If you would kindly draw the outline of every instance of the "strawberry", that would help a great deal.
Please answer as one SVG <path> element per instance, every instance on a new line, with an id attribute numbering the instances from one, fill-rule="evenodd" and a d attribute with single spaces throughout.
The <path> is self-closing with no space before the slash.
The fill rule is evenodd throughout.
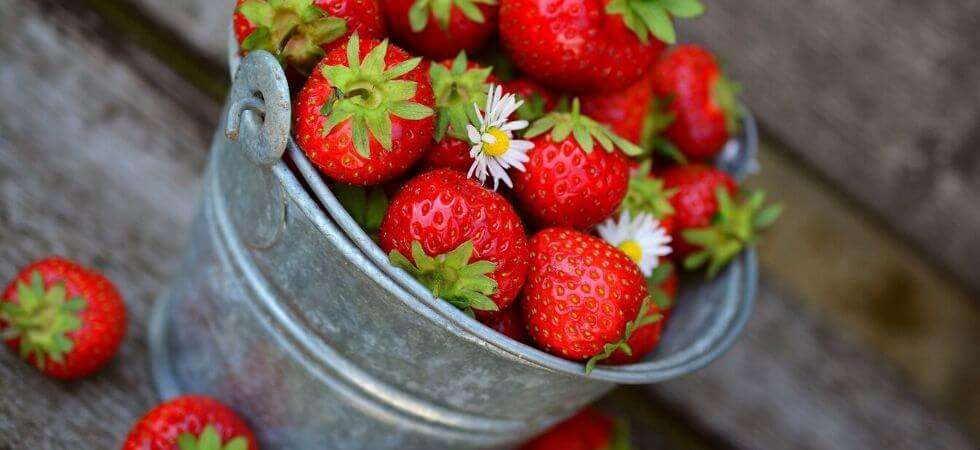
<path id="1" fill-rule="evenodd" d="M 609 93 L 600 93 L 582 97 L 582 112 L 597 121 L 610 127 L 613 132 L 635 144 L 640 144 L 644 126 L 649 115 L 654 101 L 652 86 L 649 77 L 644 76 L 641 80 L 622 90 Z"/>
<path id="2" fill-rule="evenodd" d="M 528 263 L 528 245 L 523 226 L 515 211 L 504 198 L 461 173 L 447 169 L 439 169 L 423 174 L 408 182 L 393 199 L 381 224 L 380 247 L 389 254 L 393 265 L 403 268 L 422 282 L 438 297 L 467 312 L 503 310 L 513 302 L 525 280 Z"/>
<path id="3" fill-rule="evenodd" d="M 738 193 L 735 181 L 724 172 L 716 168 L 699 164 L 690 164 L 670 168 L 663 173 L 665 188 L 678 190 L 670 200 L 675 212 L 674 254 L 683 261 L 685 269 L 692 270 L 708 263 L 707 274 L 709 278 L 713 276 L 746 246 L 755 243 L 757 232 L 772 225 L 781 213 L 782 208 L 779 204 L 763 208 L 765 194 L 761 191 Z"/>
<path id="4" fill-rule="evenodd" d="M 542 117 L 547 113 L 552 111 L 557 107 L 558 101 L 557 96 L 553 93 L 531 80 L 526 78 L 517 78 L 505 83 L 504 90 L 510 93 L 516 94 L 518 99 L 524 101 L 524 104 L 518 109 L 517 114 L 518 118 L 530 121 L 536 120 Z"/>
<path id="5" fill-rule="evenodd" d="M 560 423 L 521 447 L 521 450 L 626 450 L 630 449 L 629 438 L 629 431 L 626 422 L 615 419 L 592 407 L 588 407 L 570 418 Z"/>
<path id="6" fill-rule="evenodd" d="M 385 41 L 361 40 L 354 34 L 346 46 L 335 49 L 319 64 L 296 98 L 294 109 L 295 119 L 294 132 L 299 146 L 316 166 L 330 178 L 352 185 L 375 185 L 394 178 L 408 170 L 424 153 L 433 136 L 433 93 L 427 76 L 419 66 L 420 58 L 409 58 L 409 54 Z"/>
<path id="7" fill-rule="evenodd" d="M 637 328 L 648 325 L 647 312 L 651 305 L 645 280 L 638 267 L 626 254 L 598 238 L 565 228 L 548 228 L 537 233 L 531 240 L 531 262 L 521 301 L 528 332 L 540 348 L 550 353 L 575 361 L 587 360 L 586 373 L 590 372 L 596 363 L 608 357 L 618 348 L 630 352 L 626 342 Z"/>
<path id="8" fill-rule="evenodd" d="M 472 145 L 467 136 L 467 125 L 478 120 L 474 104 L 483 109 L 491 83 L 500 83 L 491 73 L 491 69 L 482 67 L 467 60 L 466 52 L 462 52 L 454 59 L 431 65 L 429 73 L 435 95 L 437 115 L 434 138 L 435 142 L 426 154 L 423 166 L 429 168 L 449 168 L 466 173 L 472 165 L 474 159 L 469 155 Z"/>
<path id="9" fill-rule="evenodd" d="M 656 268 L 651 276 L 647 277 L 647 286 L 653 301 L 646 315 L 652 323 L 647 326 L 636 329 L 626 342 L 631 350 L 629 354 L 618 348 L 605 363 L 612 365 L 632 364 L 640 361 L 659 344 L 662 332 L 668 315 L 673 305 L 677 290 L 677 276 L 670 261 L 665 261 Z"/>
<path id="10" fill-rule="evenodd" d="M 626 194 L 629 177 L 626 159 L 618 150 L 631 154 L 641 153 L 639 148 L 611 132 L 604 126 L 581 114 L 578 100 L 574 100 L 571 112 L 549 114 L 536 121 L 526 132 L 525 138 L 530 138 L 535 147 L 528 153 L 529 159 L 523 172 L 517 171 L 514 178 L 515 195 L 524 212 L 541 226 L 563 226 L 584 229 L 601 221 L 614 212 Z M 603 151 L 594 151 L 594 141 L 598 141 Z"/>
<path id="11" fill-rule="evenodd" d="M 8 285 L 0 302 L 0 334 L 12 350 L 47 375 L 61 379 L 75 379 L 91 374 L 108 362 L 116 353 L 126 332 L 125 306 L 119 293 L 110 281 L 99 273 L 62 258 L 51 257 L 30 264 Z"/>
<path id="12" fill-rule="evenodd" d="M 479 317 L 480 322 L 500 333 L 516 341 L 527 344 L 531 344 L 531 340 L 527 333 L 524 322 L 522 309 L 519 304 L 513 304 L 502 311 L 481 317 Z"/>
<path id="13" fill-rule="evenodd" d="M 502 0 L 500 8 L 500 32 L 502 43 L 517 67 L 530 77 L 557 90 L 581 93 L 592 92 L 610 92 L 622 89 L 640 80 L 660 56 L 667 43 L 674 43 L 675 36 L 671 17 L 694 17 L 704 10 L 698 0 Z"/>
<path id="14" fill-rule="evenodd" d="M 740 117 L 736 96 L 740 89 L 739 85 L 731 81 L 724 76 L 712 54 L 701 47 L 694 45 L 681 45 L 670 51 L 655 67 L 653 88 L 657 96 L 666 100 L 665 110 L 673 119 L 663 133 L 687 158 L 697 161 L 709 160 L 719 153 L 730 138 L 738 129 Z"/>
<path id="15" fill-rule="evenodd" d="M 238 0 L 234 16 L 234 32 L 243 52 L 265 50 L 276 56 L 284 66 L 307 76 L 319 60 L 336 47 L 347 41 L 351 34 L 358 33 L 364 38 L 381 39 L 386 38 L 386 31 L 376 0 Z"/>
<path id="16" fill-rule="evenodd" d="M 381 0 L 382 8 L 392 36 L 400 43 L 413 52 L 435 60 L 452 57 L 463 50 L 473 53 L 482 48 L 496 31 L 498 11 L 497 0 Z"/>
<path id="17" fill-rule="evenodd" d="M 158 406 L 145 415 L 132 429 L 123 445 L 121 450 L 258 450 L 258 444 L 252 432 L 241 418 L 227 406 L 211 398 L 200 396 L 183 396 L 168 401 Z"/>

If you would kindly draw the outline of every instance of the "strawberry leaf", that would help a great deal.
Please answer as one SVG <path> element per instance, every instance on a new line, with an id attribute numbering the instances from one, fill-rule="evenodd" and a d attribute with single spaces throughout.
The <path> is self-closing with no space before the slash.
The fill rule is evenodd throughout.
<path id="1" fill-rule="evenodd" d="M 702 4 L 697 0 L 613 0 L 606 5 L 605 11 L 610 14 L 617 14 L 622 16 L 623 23 L 632 31 L 643 44 L 648 43 L 650 35 L 667 44 L 673 44 L 676 40 L 676 34 L 672 18 L 693 18 L 703 13 L 704 9 Z"/>
<path id="2" fill-rule="evenodd" d="M 602 352 L 592 357 L 586 362 L 585 371 L 586 375 L 591 374 L 598 362 L 602 361 L 610 357 L 618 350 L 623 352 L 628 355 L 632 355 L 632 349 L 627 343 L 637 329 L 658 322 L 664 318 L 659 314 L 649 314 L 650 310 L 653 305 L 653 298 L 648 295 L 642 302 L 637 315 L 633 320 L 627 322 L 622 337 L 617 341 L 605 344 Z"/>
<path id="3" fill-rule="evenodd" d="M 532 138 L 541 135 L 550 130 L 551 132 L 550 139 L 554 142 L 560 142 L 565 140 L 571 135 L 587 154 L 594 150 L 594 141 L 598 141 L 605 151 L 611 152 L 618 148 L 629 156 L 642 154 L 642 149 L 612 132 L 609 128 L 580 113 L 580 106 L 579 99 L 575 98 L 572 102 L 570 111 L 564 111 L 560 108 L 536 120 L 524 133 L 524 138 Z"/>
<path id="4" fill-rule="evenodd" d="M 314 5 L 312 0 L 272 1 L 248 0 L 236 9 L 257 28 L 242 41 L 242 49 L 248 51 L 264 50 L 270 52 L 285 66 L 293 67 L 303 74 L 309 74 L 311 70 L 324 54 L 322 45 L 332 42 L 346 34 L 347 28 L 345 19 L 330 16 L 325 10 Z"/>
<path id="5" fill-rule="evenodd" d="M 782 211 L 782 205 L 763 206 L 765 195 L 761 191 L 743 192 L 733 199 L 726 189 L 719 186 L 716 192 L 716 199 L 719 210 L 710 226 L 702 228 L 683 230 L 682 237 L 685 241 L 701 249 L 684 260 L 684 267 L 690 271 L 707 265 L 706 275 L 710 280 L 729 262 L 745 248 L 756 243 L 758 239 L 758 233 L 770 226 L 777 220 Z"/>
<path id="6" fill-rule="evenodd" d="M 74 343 L 69 336 L 70 333 L 81 328 L 83 324 L 79 315 L 87 306 L 87 302 L 80 297 L 67 298 L 67 289 L 63 281 L 58 281 L 46 287 L 41 272 L 34 270 L 30 275 L 30 284 L 18 280 L 16 288 L 18 303 L 0 303 L 0 321 L 7 323 L 2 336 L 7 339 L 21 338 L 19 352 L 22 358 L 34 357 L 34 363 L 39 369 L 43 370 L 48 360 L 57 363 L 63 363 L 65 355 L 73 350 Z"/>
<path id="7" fill-rule="evenodd" d="M 620 211 L 625 210 L 635 213 L 648 213 L 658 220 L 662 220 L 668 216 L 674 214 L 674 209 L 670 202 L 670 198 L 677 193 L 677 189 L 664 190 L 664 181 L 651 175 L 651 162 L 647 159 L 636 169 L 636 173 L 630 177 L 627 193 L 620 207 Z"/>
<path id="8" fill-rule="evenodd" d="M 488 261 L 480 260 L 471 262 L 473 251 L 473 240 L 461 244 L 450 252 L 432 257 L 425 253 L 419 241 L 413 241 L 411 245 L 412 262 L 397 250 L 392 250 L 389 254 L 389 261 L 394 266 L 405 270 L 438 297 L 469 314 L 476 310 L 497 311 L 499 306 L 489 297 L 497 291 L 497 283 L 487 276 L 495 271 L 496 265 Z"/>

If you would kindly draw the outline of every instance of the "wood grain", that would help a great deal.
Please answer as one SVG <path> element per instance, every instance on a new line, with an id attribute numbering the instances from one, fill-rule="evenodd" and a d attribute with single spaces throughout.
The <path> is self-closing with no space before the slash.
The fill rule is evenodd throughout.
<path id="1" fill-rule="evenodd" d="M 653 393 L 686 414 L 690 420 L 727 438 L 735 448 L 850 449 L 972 449 L 976 445 L 949 420 L 913 393 L 894 370 L 856 341 L 830 327 L 777 284 L 764 280 L 754 315 L 740 339 L 726 355 L 700 372 L 648 388 Z"/>
<path id="2" fill-rule="evenodd" d="M 148 306 L 168 275 L 197 196 L 198 177 L 212 123 L 201 123 L 173 98 L 176 93 L 191 92 L 175 77 L 161 85 L 167 69 L 148 59 L 138 59 L 143 70 L 157 72 L 155 79 L 139 76 L 132 61 L 121 61 L 90 41 L 89 21 L 40 11 L 32 2 L 0 0 L 0 149 L 0 272 L 6 280 L 25 262 L 52 253 L 68 255 L 103 271 L 118 284 L 126 302 L 131 326 L 119 357 L 97 376 L 75 383 L 60 383 L 40 376 L 5 348 L 0 353 L 0 449 L 117 449 L 130 426 L 156 399 L 149 380 L 144 324 Z M 198 105 L 198 110 L 210 115 L 216 111 L 214 104 Z"/>
<path id="3" fill-rule="evenodd" d="M 218 106 L 204 95 L 193 90 L 153 58 L 103 29 L 97 19 L 77 10 L 22 0 L 0 0 L 0 169 L 0 273 L 11 274 L 26 261 L 51 252 L 69 255 L 103 270 L 119 284 L 127 300 L 132 327 L 120 357 L 98 376 L 78 383 L 56 383 L 39 376 L 9 352 L 0 351 L 0 448 L 61 449 L 116 448 L 133 421 L 155 401 L 148 376 L 143 327 L 149 303 L 167 278 L 197 196 L 200 170 Z M 895 372 L 826 325 L 778 287 L 764 283 L 760 308 L 744 339 L 724 359 L 692 377 L 655 387 L 655 395 L 703 432 L 745 448 L 756 446 L 886 443 L 901 448 L 916 443 L 923 447 L 971 448 L 963 432 L 911 392 Z M 640 441 L 661 447 L 677 447 L 656 429 L 638 429 Z M 638 418 L 637 424 L 659 423 Z"/>

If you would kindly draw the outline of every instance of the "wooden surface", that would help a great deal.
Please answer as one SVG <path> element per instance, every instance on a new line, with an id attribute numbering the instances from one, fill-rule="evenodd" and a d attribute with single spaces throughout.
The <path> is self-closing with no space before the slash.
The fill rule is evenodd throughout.
<path id="1" fill-rule="evenodd" d="M 219 104 L 181 78 L 155 55 L 136 44 L 146 37 L 120 35 L 115 23 L 72 2 L 0 0 L 0 177 L 0 274 L 10 274 L 31 258 L 59 252 L 96 266 L 118 283 L 126 298 L 132 325 L 121 355 L 97 377 L 77 383 L 58 383 L 39 376 L 9 352 L 0 351 L 0 449 L 115 449 L 133 421 L 156 401 L 149 381 L 143 325 L 149 304 L 169 273 L 197 196 L 199 176 Z M 954 419 L 920 394 L 888 362 L 857 339 L 829 323 L 776 280 L 762 283 L 758 309 L 741 341 L 723 359 L 692 376 L 646 389 L 634 388 L 619 391 L 606 401 L 606 406 L 630 416 L 639 448 L 977 448 Z M 205 2 L 149 2 L 143 12 L 166 22 L 179 17 L 214 17 L 192 9 Z M 224 27 L 224 23 L 197 22 L 197 27 Z"/>

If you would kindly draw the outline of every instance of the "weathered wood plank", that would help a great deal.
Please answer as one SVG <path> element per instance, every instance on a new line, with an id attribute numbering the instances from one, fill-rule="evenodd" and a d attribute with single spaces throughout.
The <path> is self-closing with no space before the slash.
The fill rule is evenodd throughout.
<path id="1" fill-rule="evenodd" d="M 152 403 L 141 330 L 148 304 L 168 272 L 196 196 L 197 177 L 217 106 L 169 76 L 167 69 L 136 50 L 109 55 L 110 42 L 88 43 L 90 20 L 49 8 L 42 14 L 31 2 L 0 0 L 0 11 L 11 12 L 2 22 L 0 54 L 6 64 L 0 67 L 0 247 L 0 273 L 12 273 L 21 262 L 52 251 L 66 253 L 92 263 L 117 280 L 126 295 L 134 325 L 120 358 L 96 378 L 79 383 L 59 384 L 38 377 L 8 352 L 0 353 L 0 443 L 13 448 L 114 448 L 137 415 Z M 740 366 L 790 374 L 785 378 L 796 385 L 805 384 L 810 371 L 793 365 L 800 360 L 798 346 L 772 355 L 762 350 L 778 341 L 761 337 L 745 340 L 722 363 L 736 357 Z M 730 434 L 731 425 L 707 413 L 718 407 L 699 396 L 674 396 L 658 393 L 709 429 Z M 865 383 L 871 398 L 889 398 L 890 406 L 930 423 L 942 423 L 943 417 L 905 392 L 877 393 L 878 385 Z M 783 439 L 808 423 L 806 404 L 786 403 L 783 417 L 762 416 L 757 426 L 768 426 Z M 776 337 L 785 336 L 798 322 L 818 324 L 810 311 L 784 306 L 765 321 Z M 813 345 L 806 350 L 834 361 L 839 345 L 819 344 L 834 332 L 816 324 L 788 334 Z M 845 358 L 833 367 L 856 365 L 858 373 L 887 380 L 884 386 L 902 386 L 890 370 L 860 358 Z M 724 393 L 742 388 L 730 376 L 738 371 L 713 371 L 714 366 L 698 374 L 698 380 Z M 867 423 L 829 422 L 841 432 L 862 435 L 890 433 L 891 420 L 884 416 L 878 430 L 861 430 Z M 928 439 L 955 448 L 966 441 L 959 429 L 941 424 Z M 860 418 L 860 405 L 840 400 L 822 410 Z M 764 302 L 783 302 L 782 291 L 764 295 Z M 186 114 L 185 105 L 194 105 L 206 122 Z M 752 442 L 740 434 L 736 442 Z M 72 410 L 70 417 L 55 410 Z M 642 442 L 661 442 L 655 437 Z"/>
<path id="2" fill-rule="evenodd" d="M 980 253 L 980 208 L 976 207 L 980 192 L 980 65 L 976 64 L 980 35 L 980 2 L 964 0 L 921 2 L 824 0 L 820 1 L 789 1 L 750 0 L 736 2 L 712 1 L 705 16 L 682 24 L 682 36 L 702 42 L 726 56 L 733 76 L 745 83 L 747 98 L 767 132 L 786 143 L 789 151 L 806 161 L 904 236 L 911 239 L 923 254 L 940 262 L 978 293 L 980 286 L 975 267 Z"/>
<path id="3" fill-rule="evenodd" d="M 980 354 L 976 350 L 980 337 L 980 305 L 970 293 L 949 281 L 948 275 L 925 261 L 907 246 L 900 245 L 850 202 L 844 202 L 811 173 L 802 171 L 782 152 L 772 149 L 773 143 L 763 139 L 760 155 L 763 173 L 749 182 L 767 189 L 772 200 L 789 205 L 778 225 L 769 231 L 761 248 L 760 258 L 765 273 L 791 288 L 794 295 L 840 330 L 854 335 L 895 365 L 927 396 L 965 420 L 976 430 L 980 430 L 980 392 L 975 387 L 980 375 Z"/>
<path id="4" fill-rule="evenodd" d="M 163 2 L 151 0 L 131 0 L 130 2 L 144 12 L 181 33 L 183 40 L 193 45 L 196 50 L 223 64 L 227 62 L 227 55 L 229 31 L 231 23 L 231 16 L 236 0 L 210 0 L 206 1 L 192 0 L 172 0 Z"/>
<path id="5" fill-rule="evenodd" d="M 830 328 L 780 286 L 763 280 L 756 310 L 743 335 L 730 352 L 710 366 L 690 376 L 648 387 L 649 391 L 673 405 L 704 428 L 713 430 L 729 439 L 736 448 L 848 449 L 971 449 L 977 446 L 950 421 L 916 396 L 895 372 L 854 340 Z"/>
<path id="6" fill-rule="evenodd" d="M 211 124 L 200 124 L 173 96 L 190 91 L 177 77 L 165 81 L 168 70 L 149 58 L 137 60 L 146 71 L 158 74 L 153 78 L 140 77 L 128 63 L 90 43 L 89 21 L 41 10 L 32 2 L 0 0 L 0 165 L 0 273 L 5 281 L 28 260 L 52 253 L 66 254 L 95 266 L 117 282 L 126 299 L 131 326 L 119 357 L 97 376 L 76 383 L 59 383 L 40 376 L 6 349 L 0 351 L 0 449 L 117 449 L 129 427 L 156 400 L 149 379 L 144 326 L 148 306 L 168 273 L 197 196 L 199 177 Z M 197 105 L 200 114 L 216 114 L 214 104 Z"/>

